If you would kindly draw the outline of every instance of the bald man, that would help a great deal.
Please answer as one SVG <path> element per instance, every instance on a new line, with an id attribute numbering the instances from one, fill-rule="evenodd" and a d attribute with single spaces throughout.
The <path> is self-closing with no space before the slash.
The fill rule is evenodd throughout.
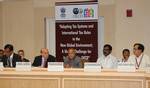
<path id="1" fill-rule="evenodd" d="M 50 55 L 48 49 L 45 48 L 41 49 L 40 53 L 42 54 L 40 56 L 36 56 L 32 65 L 32 66 L 37 67 L 41 67 L 46 68 L 47 67 L 47 63 L 50 62 L 55 62 L 56 60 L 56 58 L 54 56 Z"/>
<path id="2" fill-rule="evenodd" d="M 81 61 L 80 56 L 79 58 L 76 54 L 76 50 L 73 48 L 69 48 L 68 51 L 68 55 L 62 59 L 64 59 L 64 67 L 67 68 L 81 68 Z"/>

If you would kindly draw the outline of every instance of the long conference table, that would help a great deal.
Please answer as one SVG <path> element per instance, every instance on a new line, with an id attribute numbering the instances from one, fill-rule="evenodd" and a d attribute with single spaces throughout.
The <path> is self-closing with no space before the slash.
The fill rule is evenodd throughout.
<path id="1" fill-rule="evenodd" d="M 102 72 L 96 72 L 98 73 L 90 72 L 84 72 L 84 70 L 82 69 L 65 69 L 64 72 L 48 72 L 47 69 L 43 68 L 33 68 L 32 71 L 28 72 L 19 72 L 12 68 L 6 68 L 2 71 L 0 71 L 0 88 L 150 88 L 150 74 L 149 74 L 142 70 L 137 70 L 137 71 L 133 73 L 117 72 L 117 70 L 105 69 L 102 70 Z"/>

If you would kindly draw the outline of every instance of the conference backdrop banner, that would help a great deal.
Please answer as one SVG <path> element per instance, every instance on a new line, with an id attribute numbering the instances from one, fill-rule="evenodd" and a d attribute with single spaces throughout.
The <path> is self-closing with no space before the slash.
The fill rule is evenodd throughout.
<path id="1" fill-rule="evenodd" d="M 75 48 L 76 50 L 77 55 L 81 57 L 81 59 L 87 59 L 91 62 L 95 62 L 97 60 L 98 56 L 98 18 L 98 3 L 94 1 L 94 4 L 93 2 L 87 3 L 82 2 L 78 3 L 74 2 L 70 3 L 56 3 L 55 13 L 56 25 L 56 57 L 58 61 L 63 61 L 63 57 L 66 56 L 67 56 L 68 51 L 66 51 L 70 48 Z"/>

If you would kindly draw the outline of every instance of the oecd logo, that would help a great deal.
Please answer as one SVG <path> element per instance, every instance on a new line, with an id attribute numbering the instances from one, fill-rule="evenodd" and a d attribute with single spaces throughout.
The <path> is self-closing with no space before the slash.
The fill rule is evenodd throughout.
<path id="1" fill-rule="evenodd" d="M 63 6 L 60 10 L 60 14 L 61 12 L 60 17 L 65 18 L 66 16 L 66 10 Z"/>
<path id="2" fill-rule="evenodd" d="M 74 7 L 73 12 L 76 16 L 79 12 L 79 9 L 78 8 L 75 8 Z"/>

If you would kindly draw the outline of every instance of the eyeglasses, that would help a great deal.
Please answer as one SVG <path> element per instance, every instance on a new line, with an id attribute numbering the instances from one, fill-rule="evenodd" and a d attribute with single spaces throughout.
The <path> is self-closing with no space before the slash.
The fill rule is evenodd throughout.
<path id="1" fill-rule="evenodd" d="M 138 50 L 140 49 L 134 48 L 132 49 L 134 50 Z"/>

